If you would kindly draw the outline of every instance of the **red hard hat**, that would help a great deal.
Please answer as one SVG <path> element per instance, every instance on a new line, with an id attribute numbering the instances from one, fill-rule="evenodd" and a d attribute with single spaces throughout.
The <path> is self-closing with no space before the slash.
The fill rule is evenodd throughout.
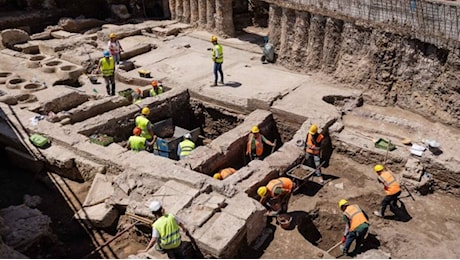
<path id="1" fill-rule="evenodd" d="M 133 134 L 139 136 L 140 135 L 142 131 L 141 128 L 137 127 L 136 126 L 133 130 Z"/>
<path id="2" fill-rule="evenodd" d="M 158 81 L 157 80 L 153 80 L 151 83 L 152 86 L 154 87 L 158 86 Z"/>

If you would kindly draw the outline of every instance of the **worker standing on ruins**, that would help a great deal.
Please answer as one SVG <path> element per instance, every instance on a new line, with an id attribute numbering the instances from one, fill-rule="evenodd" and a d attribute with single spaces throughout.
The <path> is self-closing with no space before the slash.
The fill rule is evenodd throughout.
<path id="1" fill-rule="evenodd" d="M 249 135 L 248 138 L 246 150 L 246 155 L 249 155 L 251 160 L 255 159 L 259 159 L 262 156 L 264 147 L 263 148 L 263 143 L 265 143 L 273 147 L 275 146 L 275 144 L 271 142 L 262 135 L 258 126 L 253 126 Z"/>
<path id="2" fill-rule="evenodd" d="M 324 138 L 324 136 L 320 133 L 318 133 L 318 129 L 317 125 L 313 124 L 310 127 L 308 132 L 306 136 L 306 142 L 305 140 L 306 147 L 305 152 L 306 150 L 305 157 L 307 164 L 310 166 L 315 165 L 313 166 L 317 169 L 316 172 L 316 176 L 320 178 L 320 183 L 323 185 L 324 181 L 321 175 L 320 161 L 321 148 L 321 144 Z"/>
<path id="3" fill-rule="evenodd" d="M 341 199 L 338 204 L 343 213 L 343 218 L 346 223 L 344 235 L 341 240 L 343 245 L 341 247 L 343 255 L 348 255 L 348 251 L 353 241 L 356 240 L 355 250 L 351 253 L 355 255 L 360 252 L 361 247 L 364 239 L 368 231 L 369 225 L 369 219 L 366 213 L 357 205 L 349 205 L 348 201 L 344 199 Z"/>
<path id="4" fill-rule="evenodd" d="M 108 49 L 112 57 L 114 57 L 115 62 L 117 65 L 119 64 L 121 52 L 123 52 L 124 51 L 115 33 L 110 33 L 109 38 L 110 36 L 110 39 L 108 43 Z"/>
<path id="5" fill-rule="evenodd" d="M 163 93 L 163 86 L 160 84 L 159 84 L 157 80 L 153 80 L 151 83 L 152 87 L 149 92 L 151 98 L 152 97 L 153 97 Z"/>
<path id="6" fill-rule="evenodd" d="M 188 231 L 181 220 L 172 214 L 166 213 L 159 201 L 152 201 L 149 205 L 149 209 L 156 218 L 156 221 L 152 225 L 152 237 L 150 241 L 145 250 L 140 250 L 139 253 L 144 253 L 146 252 L 155 245 L 155 249 L 161 253 L 167 253 L 169 258 L 184 258 L 184 255 L 180 248 L 182 242 L 181 238 L 180 227 L 188 235 Z"/>
<path id="7" fill-rule="evenodd" d="M 141 111 L 141 115 L 137 116 L 135 120 L 136 127 L 139 127 L 142 131 L 141 136 L 146 138 L 149 141 L 153 141 L 153 143 L 155 143 L 157 138 L 154 133 L 153 128 L 153 126 L 150 121 L 147 117 L 148 117 L 150 113 L 150 109 L 148 107 L 144 107 Z"/>
<path id="8" fill-rule="evenodd" d="M 184 138 L 182 142 L 179 143 L 177 150 L 177 154 L 181 160 L 188 156 L 193 149 L 195 149 L 195 143 L 190 139 L 192 138 L 190 133 L 186 133 L 183 137 Z"/>
<path id="9" fill-rule="evenodd" d="M 383 218 L 385 215 L 385 211 L 388 205 L 390 205 L 390 210 L 394 211 L 397 207 L 397 203 L 399 195 L 401 194 L 401 190 L 400 185 L 390 170 L 384 170 L 384 166 L 379 164 L 380 165 L 375 165 L 374 170 L 378 175 L 378 181 L 383 184 L 386 195 L 381 203 L 381 208 L 380 212 L 378 211 L 374 211 L 375 215 Z"/>
<path id="10" fill-rule="evenodd" d="M 233 168 L 230 167 L 228 168 L 223 169 L 219 172 L 214 174 L 213 177 L 214 179 L 223 180 L 229 176 L 235 173 L 237 171 Z"/>
<path id="11" fill-rule="evenodd" d="M 155 142 L 149 142 L 146 138 L 141 136 L 142 131 L 139 127 L 135 127 L 133 130 L 134 135 L 130 137 L 126 146 L 127 149 L 130 150 L 137 152 L 145 150 L 148 146 L 151 149 L 154 143 Z"/>
<path id="12" fill-rule="evenodd" d="M 211 41 L 213 45 L 212 54 L 212 59 L 214 63 L 214 69 L 213 67 L 214 77 L 214 86 L 217 86 L 218 78 L 218 72 L 220 73 L 221 79 L 220 83 L 224 86 L 224 77 L 222 68 L 223 60 L 223 49 L 221 45 L 218 42 L 217 36 L 212 35 L 214 36 L 211 37 Z"/>
<path id="13" fill-rule="evenodd" d="M 266 215 L 271 215 L 271 216 L 287 212 L 287 208 L 289 199 L 292 192 L 294 188 L 294 184 L 291 179 L 285 177 L 281 177 L 276 179 L 271 180 L 266 186 L 262 186 L 258 188 L 257 193 L 261 198 L 260 203 L 266 207 L 271 212 L 267 212 Z"/>
<path id="14" fill-rule="evenodd" d="M 97 68 L 97 70 L 101 70 L 103 77 L 105 81 L 106 85 L 107 94 L 113 96 L 115 95 L 115 63 L 113 57 L 111 57 L 109 51 L 105 50 L 103 53 L 104 57 L 100 59 Z"/>

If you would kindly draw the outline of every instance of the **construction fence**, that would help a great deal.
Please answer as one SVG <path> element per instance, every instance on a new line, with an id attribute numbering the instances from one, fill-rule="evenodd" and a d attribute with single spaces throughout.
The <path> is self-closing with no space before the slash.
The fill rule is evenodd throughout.
<path id="1" fill-rule="evenodd" d="M 350 18 L 393 28 L 395 28 L 403 34 L 409 34 L 413 37 L 425 42 L 431 43 L 439 47 L 447 48 L 454 50 L 460 48 L 460 1 L 422 0 L 263 0 L 283 7 L 304 9 L 313 12 L 316 10 L 322 10 L 331 15 L 346 16 Z"/>

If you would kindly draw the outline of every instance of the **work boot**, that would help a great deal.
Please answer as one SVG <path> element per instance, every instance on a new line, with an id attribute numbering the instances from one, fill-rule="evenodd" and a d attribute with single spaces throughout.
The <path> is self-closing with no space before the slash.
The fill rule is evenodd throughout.
<path id="1" fill-rule="evenodd" d="M 221 86 L 222 85 L 225 85 L 223 81 L 220 81 Z"/>
<path id="2" fill-rule="evenodd" d="M 375 211 L 373 212 L 375 216 L 376 215 L 378 217 L 383 218 L 383 215 L 378 211 Z"/>

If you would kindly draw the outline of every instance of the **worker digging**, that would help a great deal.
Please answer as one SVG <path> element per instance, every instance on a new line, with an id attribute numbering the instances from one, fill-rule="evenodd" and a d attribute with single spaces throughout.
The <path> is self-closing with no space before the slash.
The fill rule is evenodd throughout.
<path id="1" fill-rule="evenodd" d="M 379 183 L 382 183 L 386 195 L 385 196 L 381 203 L 381 211 L 374 211 L 374 215 L 382 218 L 385 217 L 385 212 L 387 207 L 390 206 L 390 211 L 395 212 L 398 207 L 397 203 L 401 194 L 401 190 L 399 182 L 396 179 L 391 171 L 387 169 L 385 170 L 384 166 L 379 164 L 374 166 L 374 170 L 377 174 Z"/>
<path id="2" fill-rule="evenodd" d="M 341 240 L 342 245 L 341 250 L 343 255 L 348 255 L 351 244 L 356 240 L 355 247 L 352 253 L 354 255 L 359 254 L 365 237 L 368 231 L 369 225 L 369 219 L 365 211 L 362 210 L 358 205 L 354 204 L 349 205 L 348 201 L 344 199 L 341 199 L 338 204 L 340 209 L 343 213 L 343 218 L 346 223 L 344 234 Z"/>
<path id="3" fill-rule="evenodd" d="M 279 214 L 287 212 L 288 202 L 294 188 L 294 183 L 289 178 L 283 177 L 279 177 L 281 178 L 274 179 L 268 182 L 267 186 L 262 186 L 257 189 L 257 193 L 260 197 L 260 203 L 267 208 L 268 212 L 264 213 L 268 216 L 275 216 Z"/>

